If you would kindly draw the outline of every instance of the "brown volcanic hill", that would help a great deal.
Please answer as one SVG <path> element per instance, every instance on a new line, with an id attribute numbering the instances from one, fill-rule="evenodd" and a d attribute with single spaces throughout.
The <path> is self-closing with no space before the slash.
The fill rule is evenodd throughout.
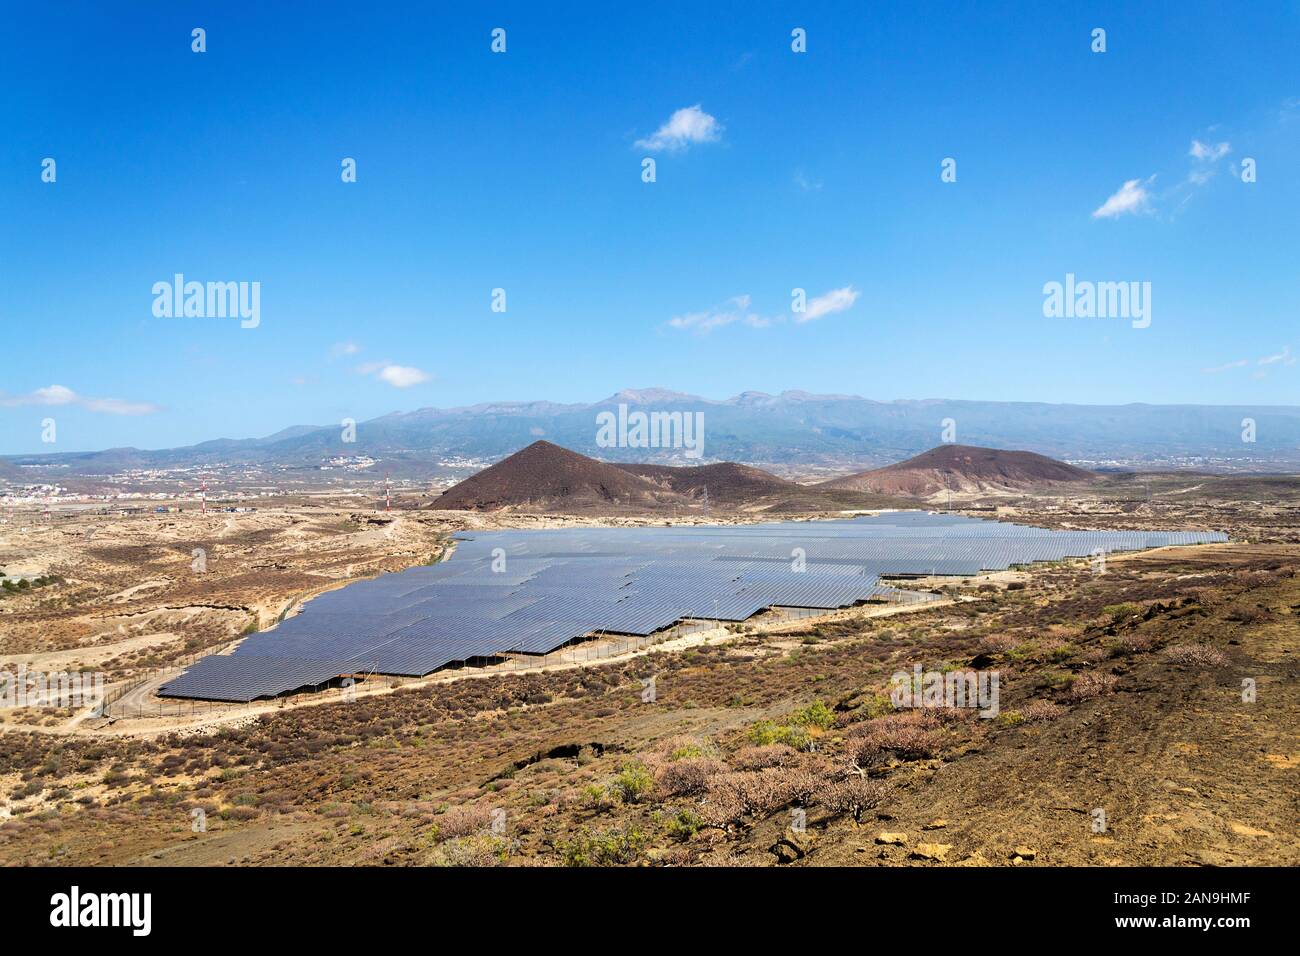
<path id="1" fill-rule="evenodd" d="M 539 440 L 450 488 L 431 503 L 431 507 L 441 509 L 484 510 L 518 509 L 534 511 L 653 510 L 684 504 L 685 498 L 621 468 L 593 459 L 545 441 Z"/>
<path id="2" fill-rule="evenodd" d="M 902 462 L 820 483 L 815 488 L 849 490 L 913 497 L 928 497 L 948 491 L 968 492 L 1019 491 L 1047 485 L 1093 481 L 1099 478 L 1093 473 L 1036 453 L 951 444 L 945 444 Z"/>
<path id="3" fill-rule="evenodd" d="M 706 490 L 710 504 L 739 505 L 752 503 L 757 499 L 776 494 L 798 492 L 803 490 L 803 486 L 778 477 L 760 469 L 731 462 L 682 467 L 641 464 L 617 464 L 618 468 L 642 477 L 667 490 L 701 500 Z"/>
<path id="4" fill-rule="evenodd" d="M 544 441 L 538 441 L 443 492 L 429 507 L 441 509 L 567 513 L 704 513 L 704 492 L 708 490 L 708 505 L 721 510 L 770 511 L 776 513 L 818 512 L 912 506 L 907 500 L 853 491 L 814 488 L 789 481 L 753 467 L 728 462 L 690 467 L 605 463 Z"/>
<path id="5" fill-rule="evenodd" d="M 856 491 L 814 487 L 787 480 L 760 469 L 732 462 L 723 462 L 706 465 L 681 467 L 641 464 L 618 464 L 620 468 L 644 477 L 662 487 L 687 497 L 697 504 L 703 503 L 706 488 L 709 506 L 776 513 L 794 513 L 903 508 L 915 507 L 913 503 L 900 498 Z"/>

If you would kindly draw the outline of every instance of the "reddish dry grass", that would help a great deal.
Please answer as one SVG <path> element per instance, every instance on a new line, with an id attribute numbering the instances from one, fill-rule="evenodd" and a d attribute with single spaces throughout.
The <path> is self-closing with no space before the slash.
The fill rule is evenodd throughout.
<path id="1" fill-rule="evenodd" d="M 1118 682 L 1118 678 L 1113 675 L 1102 673 L 1086 672 L 1078 675 L 1064 692 L 1062 696 L 1067 702 L 1076 703 L 1094 699 L 1112 692 Z"/>
<path id="2" fill-rule="evenodd" d="M 1048 701 L 1033 701 L 1021 708 L 1020 712 L 1026 723 L 1034 723 L 1051 721 L 1057 719 L 1065 713 L 1066 709 L 1055 703 Z"/>
<path id="3" fill-rule="evenodd" d="M 729 767 L 725 763 L 711 758 L 704 757 L 678 760 L 660 766 L 655 774 L 656 792 L 662 796 L 679 796 L 701 794 L 707 790 L 711 780 L 729 771 Z"/>
<path id="4" fill-rule="evenodd" d="M 704 809 L 705 820 L 712 824 L 723 827 L 739 823 L 747 816 L 765 816 L 777 810 L 795 804 L 808 804 L 823 782 L 815 772 L 803 768 L 792 767 L 788 768 L 770 768 L 759 771 L 725 773 L 709 781 Z"/>
<path id="5" fill-rule="evenodd" d="M 1204 644 L 1178 644 L 1165 649 L 1164 656 L 1171 663 L 1191 666 L 1219 668 L 1228 666 L 1229 660 L 1226 654 L 1217 648 Z"/>
<path id="6" fill-rule="evenodd" d="M 818 802 L 834 813 L 849 813 L 855 821 L 860 821 L 863 813 L 878 806 L 887 796 L 891 789 L 888 785 L 859 776 L 854 775 L 846 779 L 826 782 L 818 793 Z"/>
<path id="7" fill-rule="evenodd" d="M 785 744 L 778 744 L 749 747 L 738 750 L 731 760 L 731 764 L 736 770 L 749 771 L 759 770 L 771 767 L 786 767 L 798 764 L 802 756 L 793 748 Z"/>
<path id="8" fill-rule="evenodd" d="M 940 718 L 929 711 L 915 710 L 903 713 L 887 715 L 860 724 L 851 729 L 846 740 L 848 754 L 853 762 L 860 766 L 874 762 L 887 753 L 892 753 L 903 759 L 918 759 L 932 757 L 942 746 L 942 735 L 938 729 Z"/>
<path id="9" fill-rule="evenodd" d="M 449 808 L 435 823 L 438 840 L 448 840 L 467 836 L 488 830 L 491 823 L 491 808 L 470 805 Z"/>

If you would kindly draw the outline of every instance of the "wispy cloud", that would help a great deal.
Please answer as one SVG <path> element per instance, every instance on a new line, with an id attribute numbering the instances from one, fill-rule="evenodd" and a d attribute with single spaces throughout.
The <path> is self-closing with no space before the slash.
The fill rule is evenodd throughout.
<path id="1" fill-rule="evenodd" d="M 1203 368 L 1202 372 L 1208 374 L 1216 374 L 1236 368 L 1246 367 L 1250 364 L 1248 359 L 1240 359 L 1216 366 Z"/>
<path id="2" fill-rule="evenodd" d="M 861 292 L 850 286 L 832 290 L 822 295 L 809 300 L 806 304 L 806 310 L 802 313 L 796 313 L 794 318 L 797 323 L 806 323 L 833 314 L 845 311 L 851 308 L 860 296 Z"/>
<path id="3" fill-rule="evenodd" d="M 1209 183 L 1217 174 L 1221 163 L 1233 149 L 1229 141 L 1209 141 L 1193 138 L 1187 152 L 1193 162 L 1185 177 L 1174 176 L 1165 180 L 1173 184 L 1158 195 L 1150 189 L 1156 178 L 1156 173 L 1145 179 L 1129 179 L 1090 215 L 1095 219 L 1113 219 L 1129 214 L 1166 210 L 1175 213 L 1189 202 L 1196 189 Z"/>
<path id="4" fill-rule="evenodd" d="M 1296 364 L 1296 357 L 1292 355 L 1291 349 L 1289 345 L 1285 345 L 1279 353 L 1260 358 L 1257 363 L 1261 366 L 1280 364 L 1288 366 Z"/>
<path id="5" fill-rule="evenodd" d="M 1146 187 L 1155 179 L 1154 175 L 1144 180 L 1136 179 L 1128 180 L 1098 208 L 1092 212 L 1092 218 L 1115 218 L 1125 214 L 1136 213 L 1148 207 L 1151 196 Z"/>
<path id="6" fill-rule="evenodd" d="M 1257 366 L 1257 370 L 1252 374 L 1256 378 L 1264 378 L 1267 373 L 1261 370 L 1266 367 L 1276 365 L 1285 367 L 1292 366 L 1298 362 L 1289 344 L 1283 346 L 1279 352 L 1261 357 L 1255 360 L 1243 358 L 1216 366 L 1204 368 L 1200 371 L 1209 374 L 1216 374 L 1235 369 Z"/>
<path id="7" fill-rule="evenodd" d="M 703 111 L 699 103 L 675 111 L 667 121 L 650 137 L 636 140 L 635 147 L 654 152 L 662 151 L 677 152 L 695 144 L 715 142 L 720 139 L 723 127 L 715 117 Z"/>
<path id="8" fill-rule="evenodd" d="M 346 341 L 335 343 L 331 348 L 331 357 L 343 357 L 358 354 L 361 350 L 360 346 L 354 341 Z"/>
<path id="9" fill-rule="evenodd" d="M 755 328 L 763 328 L 792 321 L 799 325 L 850 309 L 862 294 L 850 285 L 842 288 L 834 289 L 806 301 L 804 311 L 785 315 L 765 316 L 751 309 L 752 299 L 748 294 L 738 295 L 717 306 L 672 317 L 666 324 L 671 328 L 702 335 L 729 325 L 740 324 Z"/>
<path id="10" fill-rule="evenodd" d="M 802 169 L 795 171 L 793 179 L 796 186 L 805 192 L 818 191 L 823 188 L 823 183 L 818 180 L 810 179 Z"/>
<path id="11" fill-rule="evenodd" d="M 130 401 L 114 398 L 99 398 L 82 395 L 63 385 L 55 384 L 36 389 L 29 393 L 18 395 L 0 395 L 0 406 L 12 407 L 29 406 L 72 406 L 103 414 L 134 416 L 152 414 L 162 410 L 161 406 L 147 402 Z"/>
<path id="12" fill-rule="evenodd" d="M 404 366 L 389 362 L 370 362 L 357 367 L 357 373 L 365 375 L 372 375 L 392 386 L 398 388 L 408 388 L 429 381 L 431 376 L 419 368 L 408 366 Z"/>
<path id="13" fill-rule="evenodd" d="M 1189 150 L 1189 155 L 1199 160 L 1215 162 L 1227 155 L 1231 151 L 1230 143 L 1222 142 L 1215 144 L 1206 144 L 1198 139 L 1194 139 Z"/>
<path id="14" fill-rule="evenodd" d="M 1195 160 L 1194 166 L 1187 175 L 1187 183 L 1192 186 L 1201 186 L 1209 182 L 1217 173 L 1219 161 L 1226 157 L 1231 150 L 1231 145 L 1226 141 L 1210 144 L 1194 138 L 1187 154 Z"/>
<path id="15" fill-rule="evenodd" d="M 764 327 L 771 324 L 771 321 L 751 311 L 751 296 L 746 294 L 733 297 L 721 305 L 672 317 L 667 323 L 671 328 L 690 331 L 700 334 L 706 334 L 718 328 L 739 322 L 752 327 Z"/>

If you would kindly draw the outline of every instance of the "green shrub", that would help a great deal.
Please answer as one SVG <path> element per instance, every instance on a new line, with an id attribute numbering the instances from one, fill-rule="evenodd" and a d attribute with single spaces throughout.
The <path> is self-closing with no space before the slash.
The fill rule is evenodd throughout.
<path id="1" fill-rule="evenodd" d="M 814 726 L 824 730 L 829 729 L 834 721 L 834 715 L 825 702 L 819 699 L 803 709 L 797 710 L 790 715 L 789 723 L 800 727 Z"/>
<path id="2" fill-rule="evenodd" d="M 640 763 L 629 761 L 623 765 L 611 784 L 611 791 L 626 803 L 639 803 L 650 794 L 654 786 L 654 779 L 648 770 Z"/>
<path id="3" fill-rule="evenodd" d="M 673 839 L 683 841 L 689 840 L 700 828 L 703 824 L 703 819 L 689 809 L 683 809 L 670 819 L 666 827 L 668 835 Z"/>
<path id="4" fill-rule="evenodd" d="M 811 743 L 811 737 L 805 727 L 784 725 L 765 720 L 760 720 L 751 726 L 748 735 L 751 742 L 756 746 L 769 746 L 775 744 L 785 744 L 798 750 L 807 750 Z"/>
<path id="5" fill-rule="evenodd" d="M 645 835 L 635 827 L 613 828 L 601 834 L 592 834 L 584 828 L 572 841 L 558 843 L 557 847 L 566 866 L 577 867 L 623 865 L 634 862 L 640 855 L 647 842 Z"/>

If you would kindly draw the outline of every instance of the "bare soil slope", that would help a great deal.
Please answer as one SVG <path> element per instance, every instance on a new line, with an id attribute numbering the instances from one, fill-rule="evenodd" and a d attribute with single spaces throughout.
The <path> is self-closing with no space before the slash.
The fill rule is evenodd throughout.
<path id="1" fill-rule="evenodd" d="M 914 497 L 928 497 L 945 491 L 972 492 L 1023 490 L 1044 486 L 1095 481 L 1098 476 L 1083 469 L 1031 452 L 946 444 L 902 462 L 820 483 L 817 488 L 850 490 Z"/>
<path id="2" fill-rule="evenodd" d="M 707 493 L 709 502 L 720 504 L 743 504 L 768 495 L 801 492 L 804 486 L 778 477 L 760 469 L 731 462 L 689 467 L 679 467 L 645 464 L 618 464 L 618 468 L 646 479 L 667 490 L 693 498 L 701 498 Z"/>
<path id="3" fill-rule="evenodd" d="M 604 510 L 614 508 L 655 509 L 685 504 L 684 497 L 616 466 L 592 459 L 546 441 L 540 440 L 448 489 L 430 507 L 442 509 L 485 510 L 518 509 L 543 510 Z"/>

